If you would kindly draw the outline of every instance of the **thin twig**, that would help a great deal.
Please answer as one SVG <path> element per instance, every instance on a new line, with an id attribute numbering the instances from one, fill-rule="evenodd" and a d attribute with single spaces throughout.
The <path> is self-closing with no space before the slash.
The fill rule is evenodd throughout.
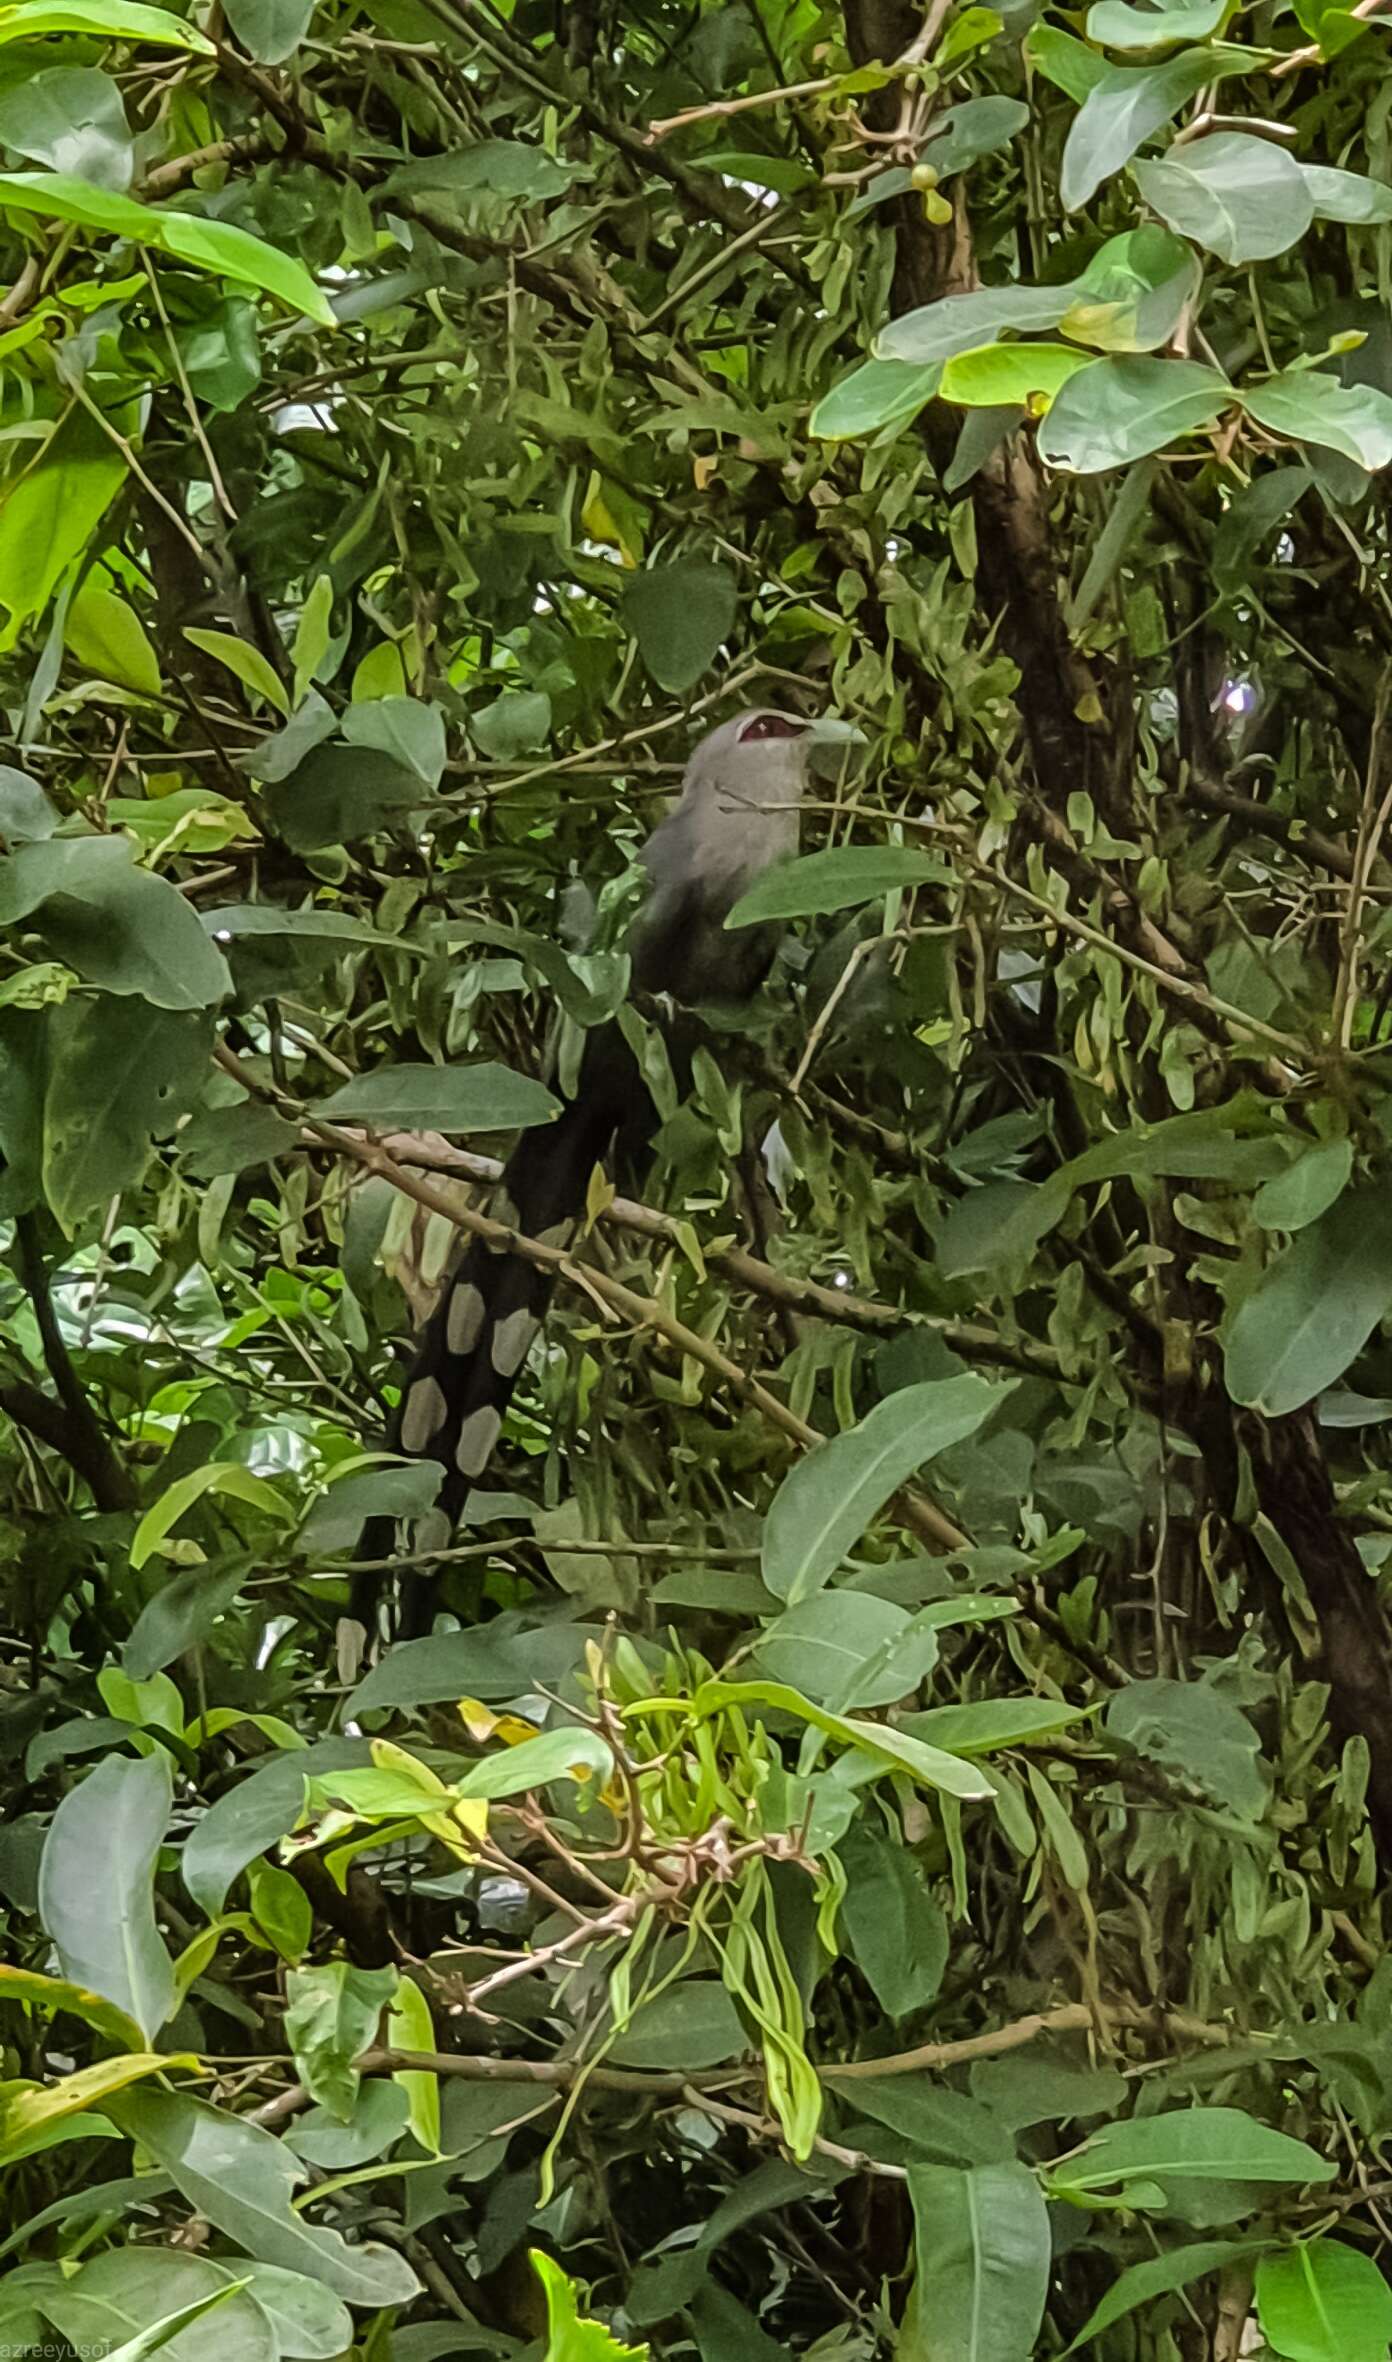
<path id="1" fill-rule="evenodd" d="M 1392 693 L 1392 665 L 1384 668 L 1378 693 L 1370 739 L 1353 870 L 1341 934 L 1339 966 L 1333 1001 L 1331 1032 L 1341 1051 L 1350 1049 L 1356 1008 L 1362 913 L 1372 871 L 1392 807 L 1392 779 L 1376 803 L 1378 783 L 1383 766 L 1383 752 L 1389 703 Z"/>
<path id="2" fill-rule="evenodd" d="M 579 1270 L 565 1249 L 550 1247 L 469 1207 L 461 1207 L 404 1169 L 380 1144 L 321 1120 L 277 1087 L 259 1082 L 224 1043 L 214 1053 L 217 1063 L 252 1096 L 281 1109 L 312 1131 L 325 1145 L 355 1161 L 431 1212 L 502 1252 L 513 1254 L 592 1296 L 618 1321 L 660 1334 L 674 1350 L 711 1372 L 772 1424 L 805 1449 L 826 1439 L 717 1345 L 683 1323 L 661 1302 L 641 1295 L 596 1269 Z M 927 1496 L 905 1489 L 890 1506 L 892 1514 L 941 1552 L 965 1548 L 968 1538 Z"/>

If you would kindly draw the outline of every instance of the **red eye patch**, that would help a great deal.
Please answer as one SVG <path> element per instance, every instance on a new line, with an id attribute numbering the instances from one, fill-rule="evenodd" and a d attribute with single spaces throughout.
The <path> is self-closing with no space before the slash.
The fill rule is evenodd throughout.
<path id="1" fill-rule="evenodd" d="M 741 745 L 762 740 L 782 740 L 795 739 L 807 734 L 808 725 L 774 714 L 755 716 L 740 731 L 738 741 Z"/>

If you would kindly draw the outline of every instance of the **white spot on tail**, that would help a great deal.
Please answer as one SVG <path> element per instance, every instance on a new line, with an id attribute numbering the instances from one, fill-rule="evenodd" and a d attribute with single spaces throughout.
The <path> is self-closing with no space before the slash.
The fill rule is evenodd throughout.
<path id="1" fill-rule="evenodd" d="M 491 1345 L 492 1366 L 499 1376 L 512 1377 L 520 1369 L 539 1325 L 535 1317 L 525 1308 L 514 1312 L 497 1323 Z"/>
<path id="2" fill-rule="evenodd" d="M 447 1346 L 450 1354 L 461 1356 L 471 1351 L 479 1336 L 485 1313 L 484 1299 L 478 1287 L 471 1283 L 458 1283 L 453 1288 L 447 1313 Z"/>
<path id="3" fill-rule="evenodd" d="M 502 1421 L 499 1412 L 490 1406 L 475 1411 L 463 1422 L 459 1434 L 456 1452 L 456 1464 L 460 1473 L 468 1477 L 475 1477 L 482 1473 L 490 1458 L 500 1433 Z"/>
<path id="4" fill-rule="evenodd" d="M 426 1450 L 446 1415 L 445 1397 L 437 1379 L 425 1377 L 414 1382 L 409 1391 L 400 1430 L 401 1448 L 408 1453 L 420 1453 Z"/>

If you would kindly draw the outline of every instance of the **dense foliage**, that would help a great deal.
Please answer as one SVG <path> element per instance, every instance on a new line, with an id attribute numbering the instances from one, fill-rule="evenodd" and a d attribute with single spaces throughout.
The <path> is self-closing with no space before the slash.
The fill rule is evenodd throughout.
<path id="1" fill-rule="evenodd" d="M 1392 1847 L 1392 1339 L 1389 461 L 1392 457 L 1392 88 L 1376 0 L 975 5 L 813 0 L 220 0 L 185 17 L 135 0 L 14 0 L 0 12 L 0 692 L 9 736 L 0 777 L 0 2035 L 1 2347 L 266 2362 L 429 2362 L 449 2354 L 1016 2362 L 1078 2350 L 1111 2362 L 1377 2362 L 1392 2338 L 1380 2144 L 1392 2135 L 1392 1980 L 1382 1959 Z M 622 1009 L 663 1119 L 650 1172 L 599 1183 L 488 1475 L 452 1540 L 430 1528 L 431 1474 L 382 1453 L 404 1347 L 513 1132 L 550 1115 L 588 1028 Z M 749 703 L 840 717 L 843 757 L 809 802 L 802 859 L 758 889 L 789 935 L 754 1013 L 705 1012 L 689 1090 L 673 1081 L 657 1011 L 624 1000 L 633 857 L 703 727 Z M 346 1580 L 364 1519 L 387 1511 L 434 1594 L 436 1634 L 359 1657 Z"/>

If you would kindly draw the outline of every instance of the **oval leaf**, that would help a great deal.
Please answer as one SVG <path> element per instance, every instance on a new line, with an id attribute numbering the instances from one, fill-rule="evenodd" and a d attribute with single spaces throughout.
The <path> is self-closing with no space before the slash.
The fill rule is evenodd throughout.
<path id="1" fill-rule="evenodd" d="M 378 1068 L 339 1089 L 314 1109 L 316 1116 L 335 1123 L 362 1123 L 378 1130 L 404 1129 L 470 1133 L 523 1129 L 550 1122 L 560 1111 L 558 1102 L 540 1083 L 493 1062 L 470 1066 L 411 1064 Z"/>
<path id="2" fill-rule="evenodd" d="M 1068 382 L 1039 429 L 1039 450 L 1048 465 L 1080 474 L 1127 466 L 1202 428 L 1213 425 L 1236 395 L 1219 372 L 1197 363 L 1122 355 L 1100 361 Z"/>
<path id="3" fill-rule="evenodd" d="M 57 1950 L 65 1977 L 102 1995 L 140 2027 L 148 2043 L 176 2005 L 173 1967 L 155 1921 L 154 1870 L 168 1824 L 173 1797 L 170 1756 L 157 1747 L 146 1757 L 108 1757 L 61 1801 L 44 1845 L 39 1876 L 39 1915 Z"/>
<path id="4" fill-rule="evenodd" d="M 1346 1195 L 1276 1258 L 1235 1316 L 1225 1347 L 1225 1381 L 1230 1398 L 1274 1417 L 1299 1408 L 1335 1383 L 1344 1373 L 1392 1305 L 1392 1194 L 1380 1186 Z"/>
<path id="5" fill-rule="evenodd" d="M 809 1597 L 827 1582 L 886 1502 L 925 1461 L 975 1432 L 1004 1398 L 1004 1391 L 971 1374 L 904 1388 L 881 1403 L 855 1427 L 821 1445 L 796 1464 L 780 1486 L 765 1521 L 760 1568 L 769 1591 L 790 1603 Z"/>
<path id="6" fill-rule="evenodd" d="M 832 912 L 861 905 L 889 892 L 944 881 L 950 875 L 940 860 L 913 848 L 889 846 L 850 846 L 807 855 L 771 868 L 736 904 L 724 921 L 728 929 L 769 921 Z"/>

